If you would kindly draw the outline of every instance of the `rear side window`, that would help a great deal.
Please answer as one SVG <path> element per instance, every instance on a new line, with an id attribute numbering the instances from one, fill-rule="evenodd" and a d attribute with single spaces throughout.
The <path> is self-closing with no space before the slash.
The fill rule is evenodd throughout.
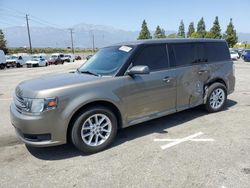
<path id="1" fill-rule="evenodd" d="M 143 49 L 137 57 L 133 63 L 134 67 L 136 65 L 144 65 L 148 66 L 151 71 L 155 71 L 163 69 L 166 69 L 168 66 L 168 58 L 167 54 L 166 45 L 154 45 L 152 46 L 148 46 Z"/>
<path id="2" fill-rule="evenodd" d="M 171 45 L 174 53 L 176 66 L 179 66 L 190 65 L 196 61 L 196 47 L 195 43 L 184 43 L 180 44 L 175 44 Z"/>
<path id="3" fill-rule="evenodd" d="M 209 43 L 204 43 L 205 55 L 204 53 L 206 60 L 207 58 L 208 62 L 214 62 L 221 61 L 230 60 L 229 50 L 225 42 L 213 42 Z"/>

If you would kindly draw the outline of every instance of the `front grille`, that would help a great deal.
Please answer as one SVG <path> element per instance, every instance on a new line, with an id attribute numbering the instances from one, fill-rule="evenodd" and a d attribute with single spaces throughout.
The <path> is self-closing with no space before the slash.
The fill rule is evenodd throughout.
<path id="1" fill-rule="evenodd" d="M 21 96 L 23 95 L 23 91 L 22 90 L 18 85 L 15 90 L 16 96 L 22 97 Z"/>
<path id="2" fill-rule="evenodd" d="M 28 104 L 29 106 L 28 101 L 25 101 L 25 99 L 19 96 L 15 96 L 14 100 L 15 106 L 16 106 L 18 110 L 25 112 L 28 112 L 29 111 Z"/>

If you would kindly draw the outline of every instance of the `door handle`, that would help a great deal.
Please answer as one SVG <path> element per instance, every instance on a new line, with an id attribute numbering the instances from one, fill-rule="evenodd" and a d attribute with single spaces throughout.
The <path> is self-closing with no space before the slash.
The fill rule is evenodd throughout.
<path id="1" fill-rule="evenodd" d="M 208 70 L 200 70 L 199 69 L 198 74 L 202 75 L 200 74 L 208 73 Z"/>
<path id="2" fill-rule="evenodd" d="M 168 77 L 168 76 L 164 78 L 163 77 L 163 81 L 167 83 L 170 83 L 173 78 L 172 77 Z"/>

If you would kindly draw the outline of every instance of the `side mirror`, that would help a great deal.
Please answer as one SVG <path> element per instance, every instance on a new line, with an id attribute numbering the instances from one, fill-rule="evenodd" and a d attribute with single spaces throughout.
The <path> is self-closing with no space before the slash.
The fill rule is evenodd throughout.
<path id="1" fill-rule="evenodd" d="M 127 73 L 128 75 L 132 76 L 136 74 L 149 74 L 150 73 L 149 68 L 150 67 L 146 66 L 140 65 L 141 66 L 137 65 L 139 66 L 135 66 L 128 70 Z"/>

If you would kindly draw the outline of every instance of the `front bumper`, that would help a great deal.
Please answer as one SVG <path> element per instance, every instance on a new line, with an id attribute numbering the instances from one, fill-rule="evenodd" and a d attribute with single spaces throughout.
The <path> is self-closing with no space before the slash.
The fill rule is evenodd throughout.
<path id="1" fill-rule="evenodd" d="M 25 144 L 37 147 L 41 147 L 52 146 L 63 144 L 67 142 L 67 127 L 65 126 L 63 121 L 58 114 L 56 116 L 55 111 L 51 111 L 45 112 L 40 115 L 27 115 L 22 113 L 17 110 L 15 105 L 13 102 L 10 107 L 10 114 L 11 122 L 15 129 L 17 135 Z"/>
<path id="2" fill-rule="evenodd" d="M 31 63 L 26 63 L 26 65 L 28 68 L 35 67 L 39 66 L 38 62 L 37 64 Z"/>

